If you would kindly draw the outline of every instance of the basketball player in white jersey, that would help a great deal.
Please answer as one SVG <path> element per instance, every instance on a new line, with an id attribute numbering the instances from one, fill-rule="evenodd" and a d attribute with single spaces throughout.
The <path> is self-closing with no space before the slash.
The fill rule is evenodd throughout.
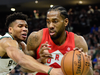
<path id="1" fill-rule="evenodd" d="M 23 53 L 22 51 L 24 51 L 26 47 L 26 44 L 23 42 L 26 40 L 28 31 L 28 25 L 26 21 L 27 17 L 26 15 L 18 12 L 19 13 L 14 13 L 8 16 L 6 20 L 6 25 L 8 29 L 8 34 L 7 32 L 4 36 L 0 37 L 0 75 L 6 75 L 18 64 L 24 68 L 22 69 L 26 68 L 24 69 L 30 72 L 34 72 L 35 71 L 39 72 L 48 73 L 48 69 L 49 71 L 50 67 L 45 65 L 40 64 L 40 63 L 30 56 Z M 59 73 L 63 73 L 61 72 L 57 69 L 56 68 L 53 70 L 51 75 L 63 75 Z"/>

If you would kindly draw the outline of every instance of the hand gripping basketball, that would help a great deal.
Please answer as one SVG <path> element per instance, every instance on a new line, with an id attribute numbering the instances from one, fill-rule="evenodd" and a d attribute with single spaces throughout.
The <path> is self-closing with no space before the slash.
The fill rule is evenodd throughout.
<path id="1" fill-rule="evenodd" d="M 84 52 L 80 51 L 83 49 L 78 50 L 76 49 L 77 50 L 73 49 L 75 50 L 69 52 L 64 55 L 61 61 L 61 68 L 64 74 L 65 75 L 86 75 L 88 73 L 90 65 L 90 59 L 88 58 L 88 54 L 87 56 Z"/>

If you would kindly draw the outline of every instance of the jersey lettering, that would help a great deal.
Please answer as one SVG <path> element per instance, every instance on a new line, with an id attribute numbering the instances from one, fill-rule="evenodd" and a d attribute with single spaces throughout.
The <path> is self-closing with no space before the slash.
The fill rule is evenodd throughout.
<path id="1" fill-rule="evenodd" d="M 47 63 L 51 63 L 51 58 L 48 58 L 47 61 Z"/>
<path id="2" fill-rule="evenodd" d="M 58 63 L 56 64 L 60 65 L 62 57 L 63 57 L 63 55 L 59 50 L 55 50 L 57 51 L 51 53 L 53 58 L 48 58 L 47 61 L 46 65 L 50 65 L 54 63 Z"/>
<path id="3" fill-rule="evenodd" d="M 55 60 L 59 61 L 59 55 L 57 53 L 55 56 Z M 52 59 L 50 58 L 48 58 L 47 61 L 48 64 L 50 64 Z"/>
<path id="4" fill-rule="evenodd" d="M 59 56 L 60 55 L 56 54 L 55 60 L 58 60 L 59 62 Z"/>

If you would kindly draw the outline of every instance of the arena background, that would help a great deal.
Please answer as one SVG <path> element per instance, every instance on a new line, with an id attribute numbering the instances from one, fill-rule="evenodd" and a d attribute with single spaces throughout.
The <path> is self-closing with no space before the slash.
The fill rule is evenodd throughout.
<path id="1" fill-rule="evenodd" d="M 69 17 L 69 26 L 65 29 L 71 31 L 79 35 L 82 35 L 85 39 L 88 45 L 89 51 L 89 53 L 87 54 L 91 55 L 92 59 L 93 69 L 94 71 L 94 75 L 100 75 L 100 22 L 100 0 L 0 0 L 0 35 L 2 35 L 6 32 L 5 23 L 7 15 L 8 15 L 14 12 L 23 12 L 23 13 L 28 15 L 28 19 L 29 31 L 28 36 L 32 31 L 36 31 L 46 27 L 46 20 L 45 22 L 46 17 L 46 13 L 47 11 L 50 7 L 51 4 L 51 6 L 56 5 L 60 5 L 65 7 L 68 13 Z M 33 75 L 30 73 L 24 73 L 20 71 L 20 67 L 19 65 L 8 75 Z"/>

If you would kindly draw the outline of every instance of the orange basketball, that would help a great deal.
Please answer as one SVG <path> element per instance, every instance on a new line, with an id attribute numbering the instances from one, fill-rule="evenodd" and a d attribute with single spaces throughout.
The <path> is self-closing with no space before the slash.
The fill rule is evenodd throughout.
<path id="1" fill-rule="evenodd" d="M 88 56 L 87 56 L 82 52 L 77 51 L 79 50 L 74 50 L 76 51 L 71 51 L 65 54 L 62 59 L 61 62 L 61 68 L 64 74 L 65 75 L 86 75 L 89 70 L 90 64 Z"/>

